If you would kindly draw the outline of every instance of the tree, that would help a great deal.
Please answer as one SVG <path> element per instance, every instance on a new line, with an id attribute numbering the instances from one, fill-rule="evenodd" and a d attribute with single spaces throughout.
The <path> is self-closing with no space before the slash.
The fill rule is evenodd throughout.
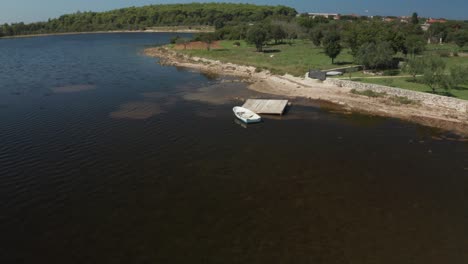
<path id="1" fill-rule="evenodd" d="M 420 24 L 419 23 L 418 13 L 414 12 L 412 15 L 411 22 L 412 24 L 416 25 Z"/>
<path id="2" fill-rule="evenodd" d="M 211 45 L 216 39 L 214 33 L 204 33 L 200 35 L 200 41 L 204 42 L 207 46 L 207 50 L 210 51 L 211 47 Z"/>
<path id="3" fill-rule="evenodd" d="M 407 50 L 405 45 L 406 37 L 407 39 L 407 34 L 404 33 L 406 32 L 397 31 L 399 32 L 394 32 L 391 37 L 389 37 L 388 41 L 391 43 L 392 47 L 395 52 L 401 51 L 402 53 L 407 54 Z"/>
<path id="4" fill-rule="evenodd" d="M 292 40 L 295 39 L 299 38 L 302 34 L 303 33 L 302 29 L 299 24 L 295 21 L 290 21 L 292 22 L 277 20 L 279 21 L 274 21 L 273 24 L 280 25 L 286 34 L 286 38 L 288 38 L 290 42 L 291 44 L 292 42 Z"/>
<path id="5" fill-rule="evenodd" d="M 448 27 L 447 23 L 435 23 L 431 25 L 426 33 L 429 38 L 429 39 L 436 38 L 438 43 L 439 40 L 442 40 L 444 43 L 448 35 L 449 29 L 449 25 Z"/>
<path id="6" fill-rule="evenodd" d="M 6 23 L 2 26 L 3 29 L 2 30 L 4 35 L 7 36 L 12 36 L 13 34 L 13 30 L 11 26 Z"/>
<path id="7" fill-rule="evenodd" d="M 370 22 L 364 22 L 350 23 L 345 26 L 344 34 L 344 40 L 347 45 L 351 50 L 351 55 L 355 56 L 360 48 L 365 44 L 370 43 L 379 43 L 385 41 L 389 41 L 391 37 L 389 34 L 391 33 L 393 34 L 394 29 L 390 27 L 390 24 L 385 23 L 380 20 L 373 20 Z"/>
<path id="8" fill-rule="evenodd" d="M 450 88 L 450 84 L 449 79 L 445 73 L 446 65 L 444 61 L 439 57 L 432 56 L 425 58 L 424 63 L 423 83 L 430 87 L 435 94 L 436 89 L 444 88 L 446 90 Z"/>
<path id="9" fill-rule="evenodd" d="M 323 37 L 322 29 L 318 27 L 317 27 L 313 29 L 310 34 L 310 38 L 315 46 L 317 47 L 321 46 L 322 41 L 324 36 Z"/>
<path id="10" fill-rule="evenodd" d="M 170 38 L 170 43 L 172 44 L 176 44 L 177 42 L 181 37 L 178 35 L 175 36 Z"/>
<path id="11" fill-rule="evenodd" d="M 219 18 L 215 20 L 214 23 L 215 29 L 220 29 L 224 27 L 225 25 L 225 20 L 220 18 Z"/>
<path id="12" fill-rule="evenodd" d="M 278 25 L 272 25 L 270 28 L 271 32 L 271 36 L 274 40 L 276 45 L 277 44 L 279 40 L 280 41 L 287 37 L 287 33 L 283 30 L 282 26 Z"/>
<path id="13" fill-rule="evenodd" d="M 73 14 L 64 15 L 57 18 L 42 22 L 26 24 L 16 23 L 8 27 L 7 31 L 3 30 L 3 34 L 10 35 L 41 33 L 107 30 L 126 29 L 132 30 L 158 26 L 172 26 L 181 25 L 190 26 L 205 25 L 214 26 L 218 29 L 230 25 L 245 23 L 257 23 L 271 18 L 288 21 L 296 17 L 297 13 L 295 9 L 283 6 L 263 6 L 248 4 L 206 3 L 192 3 L 190 4 L 163 4 L 124 8 L 103 12 L 77 12 Z"/>
<path id="14" fill-rule="evenodd" d="M 460 66 L 458 65 L 451 68 L 450 69 L 450 79 L 449 77 L 451 87 L 454 88 L 460 85 L 468 83 L 468 67 L 466 66 Z"/>
<path id="15" fill-rule="evenodd" d="M 334 60 L 340 53 L 342 49 L 341 43 L 340 45 L 341 37 L 337 30 L 332 30 L 327 33 L 324 38 L 324 53 L 332 59 L 332 64 L 334 64 Z"/>
<path id="16" fill-rule="evenodd" d="M 376 44 L 372 42 L 371 43 L 367 43 L 362 46 L 358 51 L 355 58 L 358 63 L 363 65 L 367 68 L 373 69 L 382 68 L 390 67 L 393 61 L 393 56 L 395 53 L 391 46 L 390 42 L 380 42 Z"/>
<path id="17" fill-rule="evenodd" d="M 424 59 L 422 58 L 413 58 L 409 60 L 408 60 L 406 64 L 405 63 L 404 71 L 408 73 L 413 76 L 413 79 L 416 80 L 416 75 L 425 73 L 424 72 L 425 66 Z"/>
<path id="18" fill-rule="evenodd" d="M 415 35 L 411 35 L 406 37 L 404 44 L 404 48 L 403 52 L 405 55 L 410 54 L 414 59 L 414 56 L 423 52 L 427 44 L 425 40 L 421 36 Z"/>
<path id="19" fill-rule="evenodd" d="M 182 45 L 184 46 L 184 50 L 186 50 L 187 46 L 190 42 L 191 41 L 185 38 L 179 38 L 176 40 L 176 44 Z"/>
<path id="20" fill-rule="evenodd" d="M 258 53 L 263 51 L 263 47 L 265 43 L 268 39 L 268 32 L 265 27 L 264 25 L 258 24 L 253 26 L 248 30 L 246 38 L 246 41 L 251 44 L 254 44 Z"/>
<path id="21" fill-rule="evenodd" d="M 453 34 L 452 38 L 455 43 L 459 48 L 463 48 L 468 42 L 468 31 L 460 30 Z"/>

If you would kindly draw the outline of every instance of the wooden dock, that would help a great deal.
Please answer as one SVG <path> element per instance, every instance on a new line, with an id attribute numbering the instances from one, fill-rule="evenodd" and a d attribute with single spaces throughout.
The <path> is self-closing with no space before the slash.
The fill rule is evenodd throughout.
<path id="1" fill-rule="evenodd" d="M 248 109 L 258 114 L 269 114 L 282 115 L 285 109 L 288 104 L 288 100 L 282 100 L 260 99 L 249 99 L 244 103 L 243 107 Z"/>

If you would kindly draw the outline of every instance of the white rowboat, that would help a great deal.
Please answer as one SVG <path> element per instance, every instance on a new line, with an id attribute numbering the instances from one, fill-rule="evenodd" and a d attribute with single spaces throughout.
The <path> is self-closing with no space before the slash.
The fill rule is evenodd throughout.
<path id="1" fill-rule="evenodd" d="M 330 71 L 325 74 L 328 76 L 336 76 L 343 75 L 343 72 L 335 71 Z"/>
<path id="2" fill-rule="evenodd" d="M 242 121 L 247 124 L 261 122 L 261 117 L 257 114 L 250 110 L 249 109 L 237 106 L 233 108 L 233 111 L 236 117 Z"/>

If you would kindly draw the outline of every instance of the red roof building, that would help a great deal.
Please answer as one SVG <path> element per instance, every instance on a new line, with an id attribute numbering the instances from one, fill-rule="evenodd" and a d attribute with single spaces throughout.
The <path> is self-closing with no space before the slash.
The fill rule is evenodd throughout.
<path id="1" fill-rule="evenodd" d="M 440 18 L 442 19 L 433 19 L 431 18 L 429 19 L 425 22 L 429 24 L 440 23 L 447 23 L 447 20 L 445 19 Z"/>

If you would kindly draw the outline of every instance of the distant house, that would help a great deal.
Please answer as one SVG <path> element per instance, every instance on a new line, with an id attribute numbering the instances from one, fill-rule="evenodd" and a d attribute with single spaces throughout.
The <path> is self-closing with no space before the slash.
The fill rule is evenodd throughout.
<path id="1" fill-rule="evenodd" d="M 381 19 L 385 22 L 392 22 L 396 21 L 397 18 L 395 17 L 384 17 Z"/>
<path id="2" fill-rule="evenodd" d="M 423 31 L 427 31 L 430 27 L 432 24 L 439 23 L 447 23 L 447 20 L 442 18 L 438 19 L 428 18 L 430 19 L 427 19 L 425 23 L 421 25 L 421 27 Z"/>
<path id="3" fill-rule="evenodd" d="M 425 23 L 421 25 L 421 29 L 424 31 L 427 31 L 429 28 L 431 24 Z"/>
<path id="4" fill-rule="evenodd" d="M 411 17 L 407 16 L 400 16 L 399 18 L 401 23 L 409 23 L 411 21 Z"/>
<path id="5" fill-rule="evenodd" d="M 426 22 L 426 23 L 430 25 L 436 23 L 447 23 L 447 20 L 442 18 L 438 19 L 429 18 Z"/>
<path id="6" fill-rule="evenodd" d="M 340 18 L 340 14 L 336 13 L 307 13 L 307 15 L 313 18 L 319 17 L 323 17 L 329 19 L 331 18 L 335 20 L 339 20 Z"/>

